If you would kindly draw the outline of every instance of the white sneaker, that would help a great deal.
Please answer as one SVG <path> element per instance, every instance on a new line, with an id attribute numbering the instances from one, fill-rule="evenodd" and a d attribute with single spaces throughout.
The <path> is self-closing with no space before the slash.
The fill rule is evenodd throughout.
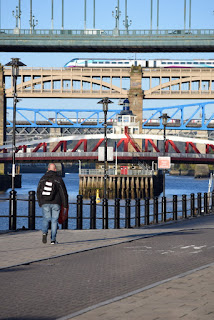
<path id="1" fill-rule="evenodd" d="M 54 245 L 59 243 L 56 241 L 51 241 L 51 245 Z"/>

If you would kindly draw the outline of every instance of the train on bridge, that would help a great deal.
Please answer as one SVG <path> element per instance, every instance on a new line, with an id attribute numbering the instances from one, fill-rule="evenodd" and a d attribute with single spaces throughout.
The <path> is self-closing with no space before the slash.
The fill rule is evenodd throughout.
<path id="1" fill-rule="evenodd" d="M 90 59 L 78 58 L 74 58 L 65 64 L 64 67 L 87 67 L 92 68 L 96 67 L 101 68 L 129 68 L 132 66 L 136 66 L 140 65 L 144 68 L 177 68 L 214 68 L 214 60 L 176 60 L 172 59 L 156 60 L 138 60 L 132 59 L 134 60 L 126 59 Z"/>

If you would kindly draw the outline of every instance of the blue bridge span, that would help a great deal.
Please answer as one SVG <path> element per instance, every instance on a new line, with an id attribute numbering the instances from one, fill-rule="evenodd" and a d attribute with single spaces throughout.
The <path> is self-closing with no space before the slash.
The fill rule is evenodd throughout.
<path id="1" fill-rule="evenodd" d="M 163 129 L 162 119 L 160 118 L 165 112 L 169 116 L 167 123 L 168 129 L 185 130 L 197 130 L 213 131 L 214 125 L 214 101 L 206 102 L 157 108 L 143 108 L 143 118 L 142 129 Z M 16 127 L 37 128 L 42 127 L 63 128 L 68 127 L 79 128 L 83 127 L 98 128 L 103 128 L 104 120 L 103 110 L 93 109 L 62 109 L 26 108 L 21 108 L 17 107 L 17 116 Z M 121 109 L 109 109 L 107 118 L 108 126 L 111 128 L 116 118 L 116 115 L 120 113 Z M 7 119 L 7 128 L 12 128 L 13 125 L 12 120 Z M 12 107 L 8 107 L 7 110 L 9 114 L 9 118 L 12 113 Z"/>

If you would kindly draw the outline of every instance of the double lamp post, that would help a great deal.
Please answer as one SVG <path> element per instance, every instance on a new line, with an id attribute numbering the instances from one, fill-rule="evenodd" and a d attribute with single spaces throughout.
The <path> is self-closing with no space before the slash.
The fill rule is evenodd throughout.
<path id="1" fill-rule="evenodd" d="M 103 207 L 103 227 L 104 229 L 108 229 L 108 218 L 107 199 L 107 177 L 108 179 L 107 172 L 107 164 L 108 166 L 107 157 L 107 120 L 108 104 L 113 102 L 107 98 L 109 97 L 106 97 L 104 98 L 97 103 L 103 105 L 104 119 L 104 188 Z"/>

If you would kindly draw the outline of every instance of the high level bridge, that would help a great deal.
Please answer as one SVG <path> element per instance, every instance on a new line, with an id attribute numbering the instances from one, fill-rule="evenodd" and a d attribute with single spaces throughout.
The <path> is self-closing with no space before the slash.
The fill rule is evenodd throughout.
<path id="1" fill-rule="evenodd" d="M 131 90 L 137 89 L 142 91 L 141 94 L 143 99 L 214 99 L 214 68 L 188 68 L 141 68 L 140 66 L 132 69 L 130 68 L 20 68 L 19 75 L 19 82 L 17 86 L 17 97 L 22 98 L 100 98 L 107 96 L 110 98 L 123 99 L 129 96 L 130 92 L 129 88 L 123 88 L 123 81 L 129 79 L 129 85 Z M 3 67 L 3 78 L 11 77 L 11 80 L 7 82 L 8 86 L 5 91 L 6 98 L 13 98 L 13 90 L 11 72 L 11 68 Z"/>

